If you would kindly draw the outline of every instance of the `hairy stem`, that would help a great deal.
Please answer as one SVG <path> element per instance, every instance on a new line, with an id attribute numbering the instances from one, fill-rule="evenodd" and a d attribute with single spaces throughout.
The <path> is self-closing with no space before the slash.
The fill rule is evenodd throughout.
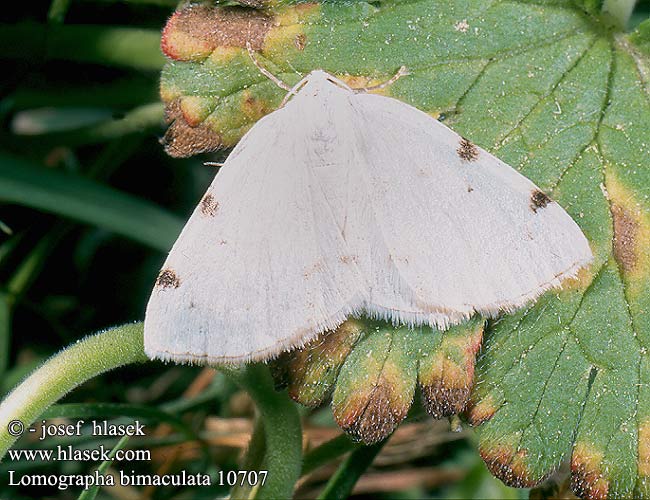
<path id="1" fill-rule="evenodd" d="M 55 355 L 33 373 L 9 394 L 5 400 L 0 403 L 0 460 L 17 438 L 9 432 L 10 427 L 14 432 L 22 426 L 26 429 L 50 406 L 70 391 L 87 380 L 102 373 L 123 365 L 147 361 L 143 346 L 143 323 L 136 323 L 119 326 L 98 334 L 87 337 Z"/>
<path id="2" fill-rule="evenodd" d="M 253 364 L 237 370 L 220 368 L 239 385 L 248 392 L 256 404 L 264 427 L 266 450 L 264 466 L 268 473 L 265 485 L 261 487 L 255 498 L 265 499 L 292 498 L 294 486 L 300 475 L 302 458 L 302 435 L 300 419 L 296 406 L 285 393 L 275 391 L 272 378 L 267 366 L 262 364 Z M 257 453 L 250 449 L 248 453 Z"/>

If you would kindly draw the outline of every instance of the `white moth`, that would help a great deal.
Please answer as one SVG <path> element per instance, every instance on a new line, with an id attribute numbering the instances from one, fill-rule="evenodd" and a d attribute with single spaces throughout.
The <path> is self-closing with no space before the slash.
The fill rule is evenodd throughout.
<path id="1" fill-rule="evenodd" d="M 390 97 L 356 92 L 327 72 L 313 71 L 300 83 L 285 106 L 263 118 L 244 136 L 228 158 L 176 241 L 161 271 L 147 307 L 145 322 L 145 350 L 150 357 L 182 362 L 233 363 L 267 359 L 309 341 L 322 332 L 336 328 L 349 316 L 363 314 L 401 324 L 430 326 L 443 329 L 463 321 L 477 313 L 489 317 L 518 309 L 575 274 L 593 259 L 589 244 L 571 217 L 524 176 L 421 111 Z"/>

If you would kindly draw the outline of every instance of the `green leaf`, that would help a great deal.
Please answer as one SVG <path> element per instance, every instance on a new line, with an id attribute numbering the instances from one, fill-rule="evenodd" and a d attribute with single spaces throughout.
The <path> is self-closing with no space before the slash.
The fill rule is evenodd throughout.
<path id="1" fill-rule="evenodd" d="M 601 2 L 568 0 L 488 2 L 413 0 L 308 4 L 257 11 L 222 9 L 176 13 L 166 28 L 163 48 L 170 61 L 164 69 L 161 88 L 172 123 L 167 135 L 168 150 L 180 157 L 235 143 L 258 118 L 276 108 L 285 93 L 257 72 L 244 49 L 243 25 L 261 64 L 291 85 L 312 69 L 324 68 L 359 88 L 388 80 L 403 64 L 412 72 L 383 91 L 444 120 L 446 124 L 515 167 L 549 193 L 573 216 L 588 237 L 595 255 L 594 265 L 560 291 L 547 294 L 526 310 L 491 324 L 480 364 L 470 417 L 480 428 L 480 450 L 491 471 L 510 485 L 536 485 L 566 458 L 571 458 L 573 491 L 587 498 L 650 497 L 650 365 L 647 352 L 650 341 L 650 148 L 650 52 L 645 22 L 631 36 L 615 29 L 597 10 Z M 346 377 L 346 364 L 380 363 L 378 359 L 363 360 L 352 351 L 342 368 L 340 377 Z M 390 336 L 359 341 L 383 347 Z M 230 26 L 220 31 L 209 28 Z"/>
<path id="2" fill-rule="evenodd" d="M 600 12 L 603 7 L 604 0 L 575 0 L 575 4 L 579 7 L 583 8 L 587 12 L 594 14 Z"/>
<path id="3" fill-rule="evenodd" d="M 644 317 L 649 308 L 648 278 L 650 274 L 650 206 L 648 202 L 650 106 L 644 67 L 648 63 L 620 33 L 611 39 L 602 36 L 562 80 L 551 96 L 562 103 L 568 93 L 563 86 L 576 73 L 583 84 L 574 79 L 571 87 L 584 95 L 574 100 L 583 110 L 596 109 L 593 134 L 555 181 L 547 174 L 554 168 L 550 159 L 542 163 L 517 162 L 533 180 L 548 179 L 559 202 L 567 208 L 588 235 L 597 258 L 594 267 L 576 286 L 556 295 L 548 295 L 530 310 L 493 325 L 479 369 L 479 381 L 473 417 L 476 422 L 490 418 L 482 427 L 481 453 L 494 472 L 511 484 L 535 484 L 570 454 L 574 492 L 589 498 L 649 497 L 646 481 L 650 473 L 650 397 L 644 389 L 647 379 L 647 351 L 650 329 Z M 528 130 L 544 118 L 530 114 Z M 602 103 L 596 108 L 598 90 L 602 95 Z M 539 140 L 526 142 L 531 147 L 544 142 Z"/>

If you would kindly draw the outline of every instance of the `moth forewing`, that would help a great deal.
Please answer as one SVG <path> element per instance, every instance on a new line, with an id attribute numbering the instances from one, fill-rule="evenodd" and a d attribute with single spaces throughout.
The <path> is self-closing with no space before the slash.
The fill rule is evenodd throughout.
<path id="1" fill-rule="evenodd" d="M 587 240 L 569 215 L 523 175 L 421 111 L 389 97 L 355 92 L 326 72 L 316 71 L 284 106 L 259 121 L 240 141 L 223 165 L 170 252 L 151 295 L 145 318 L 145 348 L 148 356 L 182 362 L 233 363 L 267 359 L 306 342 L 342 323 L 348 316 L 364 314 L 398 323 L 446 328 L 478 313 L 487 316 L 514 311 L 574 274 L 593 259 Z"/>

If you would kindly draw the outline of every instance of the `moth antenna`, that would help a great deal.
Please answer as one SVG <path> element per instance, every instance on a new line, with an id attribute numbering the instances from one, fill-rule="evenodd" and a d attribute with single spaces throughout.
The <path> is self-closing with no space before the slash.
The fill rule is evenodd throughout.
<path id="1" fill-rule="evenodd" d="M 356 90 L 363 91 L 369 91 L 380 90 L 385 88 L 391 85 L 401 78 L 402 76 L 406 76 L 410 74 L 409 70 L 405 66 L 401 66 L 395 75 L 385 82 L 380 84 L 369 87 L 362 88 Z"/>
<path id="2" fill-rule="evenodd" d="M 204 166 L 217 167 L 221 167 L 225 164 L 222 162 L 217 162 L 207 161 L 203 163 Z"/>
<path id="3" fill-rule="evenodd" d="M 254 51 L 249 41 L 247 41 L 246 46 L 248 53 L 253 63 L 261 73 L 273 82 L 279 87 L 283 89 L 288 92 L 292 92 L 292 88 L 285 83 L 274 75 L 261 65 L 257 59 Z"/>
<path id="4" fill-rule="evenodd" d="M 300 77 L 304 77 L 304 73 L 303 73 L 299 71 L 292 65 L 290 61 L 286 61 L 287 65 Z"/>
<path id="5" fill-rule="evenodd" d="M 296 95 L 299 90 L 307 83 L 309 74 L 308 76 L 303 77 L 298 83 L 288 90 L 288 92 L 283 99 L 279 107 L 281 108 L 286 104 L 290 97 Z"/>

